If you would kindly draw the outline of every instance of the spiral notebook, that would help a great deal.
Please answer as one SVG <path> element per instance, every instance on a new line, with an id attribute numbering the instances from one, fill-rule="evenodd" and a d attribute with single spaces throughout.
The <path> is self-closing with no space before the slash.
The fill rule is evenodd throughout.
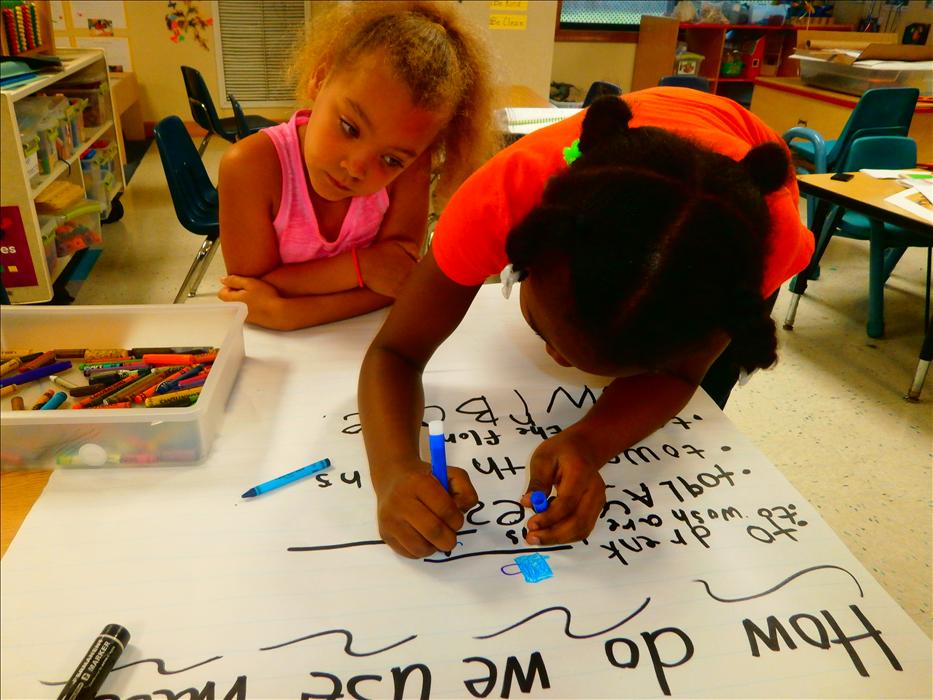
<path id="1" fill-rule="evenodd" d="M 532 107 L 530 108 L 506 108 L 501 111 L 505 131 L 510 134 L 527 134 L 541 128 L 558 122 L 574 115 L 582 110 L 575 108 L 541 107 Z"/>

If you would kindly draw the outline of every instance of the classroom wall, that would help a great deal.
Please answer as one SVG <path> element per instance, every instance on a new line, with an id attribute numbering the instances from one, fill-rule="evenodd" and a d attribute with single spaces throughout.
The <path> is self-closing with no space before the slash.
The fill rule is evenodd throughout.
<path id="1" fill-rule="evenodd" d="M 626 92 L 630 91 L 637 43 L 571 42 L 562 41 L 554 44 L 553 57 L 552 80 L 556 82 L 569 83 L 579 88 L 581 92 L 579 99 L 582 99 L 591 83 L 598 80 L 611 82 L 619 86 Z"/>
<path id="2" fill-rule="evenodd" d="M 896 32 L 900 40 L 907 25 L 916 22 L 933 24 L 933 9 L 926 0 L 910 0 L 897 16 L 896 7 L 873 0 L 836 2 L 834 6 L 834 20 L 840 23 L 851 24 L 857 27 L 860 19 L 867 17 L 871 10 L 876 16 L 880 14 L 880 25 L 883 31 L 891 31 Z M 897 18 L 897 22 L 892 21 L 893 28 L 887 30 L 887 20 L 890 14 Z M 933 45 L 933 30 L 927 37 L 926 45 Z"/>
<path id="3" fill-rule="evenodd" d="M 492 1 L 468 0 L 462 4 L 463 11 L 476 23 L 487 28 L 492 47 L 497 57 L 499 79 L 506 85 L 515 84 L 525 85 L 544 97 L 548 95 L 551 81 L 554 41 L 558 4 L 557 0 L 529 0 L 526 10 L 518 11 L 496 7 Z M 522 29 L 490 29 L 490 16 L 503 14 L 526 19 L 526 27 Z"/>
<path id="4" fill-rule="evenodd" d="M 219 94 L 214 29 L 209 26 L 202 34 L 207 45 L 207 51 L 190 38 L 172 43 L 165 18 L 169 10 L 166 0 L 133 0 L 124 2 L 127 28 L 122 34 L 129 39 L 133 68 L 139 84 L 139 96 L 143 122 L 151 125 L 167 115 L 176 114 L 192 122 L 180 70 L 181 65 L 191 65 L 203 74 L 222 117 L 232 116 L 232 111 L 221 107 Z M 487 29 L 492 47 L 496 55 L 500 79 L 507 84 L 516 83 L 526 85 L 542 95 L 547 96 L 551 77 L 553 38 L 558 2 L 554 0 L 537 0 L 529 3 L 524 11 L 491 9 L 488 1 L 471 0 L 462 4 L 463 11 L 474 21 Z M 498 30 L 489 28 L 491 14 L 504 12 L 526 18 L 526 28 L 518 30 Z M 283 120 L 291 113 L 291 107 L 249 107 L 248 112 Z M 215 3 L 205 0 L 195 0 L 192 4 L 198 8 L 203 18 L 212 18 L 216 10 Z M 315 13 L 323 12 L 336 0 L 313 0 L 310 4 L 312 22 Z"/>

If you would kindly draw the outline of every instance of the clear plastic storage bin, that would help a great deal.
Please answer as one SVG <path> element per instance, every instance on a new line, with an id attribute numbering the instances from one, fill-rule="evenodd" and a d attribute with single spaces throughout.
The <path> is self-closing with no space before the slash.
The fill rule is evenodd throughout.
<path id="1" fill-rule="evenodd" d="M 812 86 L 853 95 L 861 95 L 868 89 L 884 87 L 917 87 L 921 96 L 933 96 L 933 66 L 932 62 L 870 61 L 872 65 L 866 66 L 857 63 L 849 65 L 801 55 L 794 55 L 800 62 L 800 75 L 802 82 Z"/>
<path id="2" fill-rule="evenodd" d="M 210 346 L 220 349 L 198 401 L 191 407 L 59 410 L 41 411 L 11 411 L 10 396 L 0 399 L 0 426 L 3 438 L 0 450 L 0 466 L 7 468 L 52 468 L 58 466 L 168 465 L 198 463 L 206 457 L 222 422 L 225 406 L 244 356 L 243 325 L 247 307 L 239 302 L 222 304 L 55 307 L 6 306 L 0 331 L 2 349 L 106 348 Z M 44 378 L 25 387 L 19 394 L 28 406 L 52 384 Z M 77 369 L 70 369 L 61 375 L 82 385 L 86 381 Z"/>

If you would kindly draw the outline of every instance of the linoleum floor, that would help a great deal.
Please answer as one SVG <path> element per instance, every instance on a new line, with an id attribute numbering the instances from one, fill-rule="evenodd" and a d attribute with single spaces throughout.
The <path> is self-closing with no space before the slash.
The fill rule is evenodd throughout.
<path id="1" fill-rule="evenodd" d="M 867 245 L 837 238 L 824 256 L 821 279 L 811 284 L 799 307 L 794 332 L 780 330 L 790 295 L 783 289 L 773 313 L 779 329 L 780 361 L 772 370 L 757 373 L 746 386 L 735 389 L 725 413 L 818 510 L 854 554 L 922 628 L 931 635 L 931 464 L 933 460 L 933 376 L 929 377 L 919 403 L 909 403 L 902 398 L 914 374 L 922 338 L 925 251 L 914 249 L 907 252 L 891 277 L 885 295 L 886 337 L 872 340 L 865 333 L 867 281 Z M 75 304 L 126 304 L 171 303 L 202 239 L 184 230 L 175 217 L 156 147 L 151 145 L 122 198 L 125 209 L 123 220 L 104 227 L 104 251 L 77 293 Z M 195 298 L 187 303 L 214 303 L 224 269 L 221 252 L 217 253 Z M 228 144 L 215 136 L 203 156 L 214 182 L 220 157 Z"/>

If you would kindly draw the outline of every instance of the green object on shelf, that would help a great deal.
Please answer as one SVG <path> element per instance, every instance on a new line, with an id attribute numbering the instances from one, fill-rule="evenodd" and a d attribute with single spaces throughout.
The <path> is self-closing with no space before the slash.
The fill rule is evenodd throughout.
<path id="1" fill-rule="evenodd" d="M 725 77 L 737 77 L 741 75 L 744 65 L 744 64 L 738 52 L 731 52 L 726 56 L 725 56 L 720 68 L 720 74 Z"/>

